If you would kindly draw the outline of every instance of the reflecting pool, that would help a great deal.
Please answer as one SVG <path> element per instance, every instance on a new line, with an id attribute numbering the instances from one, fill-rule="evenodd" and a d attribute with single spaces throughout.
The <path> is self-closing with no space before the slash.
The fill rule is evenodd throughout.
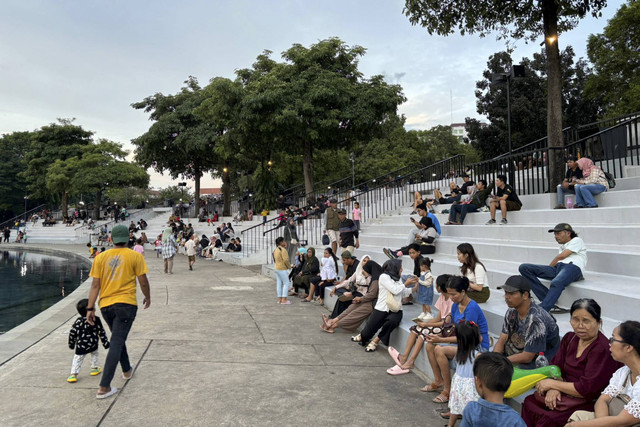
<path id="1" fill-rule="evenodd" d="M 74 259 L 23 250 L 0 250 L 0 333 L 4 333 L 50 307 L 72 292 L 89 277 L 90 267 Z"/>

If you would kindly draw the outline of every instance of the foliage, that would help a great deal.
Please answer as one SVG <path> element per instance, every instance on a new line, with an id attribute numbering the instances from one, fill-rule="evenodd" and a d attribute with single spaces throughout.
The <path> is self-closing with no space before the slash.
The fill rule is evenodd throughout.
<path id="1" fill-rule="evenodd" d="M 0 172 L 0 221 L 11 218 L 24 210 L 24 197 L 27 196 L 27 187 L 22 175 L 17 174 L 17 172 L 24 170 L 26 166 L 24 160 L 29 148 L 31 140 L 31 132 L 15 132 L 0 136 Z M 29 204 L 33 206 L 33 201 Z"/>
<path id="2" fill-rule="evenodd" d="M 186 200 L 190 200 L 195 196 L 191 192 L 189 188 L 185 187 L 173 186 L 169 186 L 159 190 L 159 197 L 161 201 L 170 200 L 177 202 L 181 199 Z"/>
<path id="3" fill-rule="evenodd" d="M 593 64 L 594 71 L 592 75 L 588 77 L 586 88 L 587 97 L 592 100 L 601 101 L 603 109 L 602 113 L 607 117 L 613 117 L 634 112 L 640 111 L 640 46 L 640 1 L 630 0 L 628 4 L 622 5 L 613 18 L 609 21 L 602 34 L 591 35 L 588 40 L 587 52 L 590 60 Z"/>

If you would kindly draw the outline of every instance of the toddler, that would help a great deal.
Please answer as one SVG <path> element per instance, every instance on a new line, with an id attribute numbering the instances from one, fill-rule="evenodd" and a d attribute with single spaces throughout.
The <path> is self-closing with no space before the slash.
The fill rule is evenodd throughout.
<path id="1" fill-rule="evenodd" d="M 142 241 L 139 237 L 137 240 L 136 238 L 136 243 L 133 248 L 133 250 L 139 253 L 144 256 L 144 248 L 142 244 Z"/>
<path id="2" fill-rule="evenodd" d="M 434 278 L 430 270 L 431 263 L 432 263 L 434 259 L 424 258 L 420 260 L 420 269 L 421 273 L 418 282 L 414 288 L 414 291 L 417 291 L 417 302 L 422 304 L 422 313 L 412 320 L 417 321 L 428 322 L 434 319 L 431 310 L 431 306 L 433 303 L 434 290 L 433 288 Z"/>
<path id="3" fill-rule="evenodd" d="M 77 310 L 80 315 L 74 323 L 69 334 L 69 339 L 68 344 L 70 349 L 75 349 L 70 376 L 68 377 L 67 382 L 72 383 L 76 382 L 84 359 L 87 354 L 91 353 L 91 376 L 99 375 L 102 371 L 98 364 L 98 358 L 99 354 L 98 349 L 99 340 L 101 341 L 105 349 L 109 349 L 109 342 L 99 317 L 95 317 L 95 325 L 90 325 L 86 318 L 87 313 L 88 299 L 81 299 L 76 306 Z"/>
<path id="4" fill-rule="evenodd" d="M 157 255 L 157 258 L 159 258 L 162 252 L 162 234 L 158 235 L 156 240 L 154 243 L 155 250 Z"/>
<path id="5" fill-rule="evenodd" d="M 361 210 L 358 202 L 354 202 L 354 207 L 352 210 L 352 218 L 356 226 L 358 231 L 360 231 Z"/>

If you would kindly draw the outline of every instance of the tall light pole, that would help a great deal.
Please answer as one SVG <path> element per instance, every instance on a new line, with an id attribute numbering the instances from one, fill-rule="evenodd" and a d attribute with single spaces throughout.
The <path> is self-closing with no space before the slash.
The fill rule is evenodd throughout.
<path id="1" fill-rule="evenodd" d="M 355 187 L 355 156 L 353 152 L 351 152 L 350 155 L 350 160 L 352 164 L 352 187 Z"/>
<path id="2" fill-rule="evenodd" d="M 29 198 L 28 196 L 24 196 L 24 209 L 25 223 L 27 220 L 26 214 L 27 212 L 27 205 Z"/>

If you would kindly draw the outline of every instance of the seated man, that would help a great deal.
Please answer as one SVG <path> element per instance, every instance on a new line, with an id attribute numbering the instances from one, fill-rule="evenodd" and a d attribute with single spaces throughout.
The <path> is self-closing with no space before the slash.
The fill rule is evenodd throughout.
<path id="1" fill-rule="evenodd" d="M 480 179 L 476 185 L 476 191 L 469 203 L 461 203 L 452 205 L 451 208 L 448 221 L 445 225 L 462 225 L 467 214 L 473 212 L 477 212 L 482 206 L 486 206 L 485 201 L 491 193 L 494 187 L 493 183 L 487 187 L 485 179 Z M 461 217 L 458 219 L 458 215 Z"/>
<path id="2" fill-rule="evenodd" d="M 232 238 L 227 246 L 226 251 L 229 252 L 235 252 L 237 251 L 236 240 L 235 238 Z"/>
<path id="3" fill-rule="evenodd" d="M 583 172 L 578 166 L 577 160 L 575 156 L 572 155 L 567 158 L 567 164 L 568 168 L 566 172 L 565 178 L 562 183 L 557 185 L 557 206 L 553 209 L 565 209 L 564 199 L 566 194 L 575 194 L 575 180 L 583 178 Z"/>
<path id="4" fill-rule="evenodd" d="M 501 334 L 495 346 L 493 351 L 506 355 L 513 365 L 523 369 L 535 369 L 535 360 L 539 353 L 543 353 L 547 359 L 551 360 L 558 350 L 560 345 L 559 329 L 554 318 L 539 306 L 532 302 L 530 294 L 531 290 L 529 282 L 521 276 L 511 276 L 506 280 L 505 284 L 497 289 L 503 289 L 505 293 L 505 300 L 509 308 L 505 315 Z"/>
<path id="5" fill-rule="evenodd" d="M 587 249 L 583 241 L 568 223 L 560 223 L 548 232 L 554 232 L 555 239 L 560 246 L 558 255 L 553 259 L 549 265 L 521 264 L 519 268 L 520 274 L 528 280 L 535 294 L 541 302 L 540 306 L 544 309 L 556 313 L 562 313 L 568 311 L 554 306 L 566 286 L 583 278 L 583 273 L 587 263 Z M 551 280 L 549 290 L 540 282 L 539 278 Z"/>
<path id="6" fill-rule="evenodd" d="M 428 229 L 429 224 L 433 224 L 435 228 L 438 235 L 442 234 L 441 233 L 441 228 L 438 220 L 436 216 L 428 212 L 425 202 L 417 206 L 417 213 L 421 218 L 418 222 L 414 218 L 410 218 L 410 220 L 414 225 L 416 227 L 411 229 L 407 239 L 407 245 L 415 242 L 417 237 L 421 231 Z"/>
<path id="7" fill-rule="evenodd" d="M 498 189 L 495 195 L 491 195 L 490 209 L 491 219 L 485 224 L 490 225 L 497 223 L 495 219 L 497 209 L 500 208 L 502 216 L 501 225 L 508 224 L 507 217 L 507 211 L 520 211 L 522 204 L 514 190 L 513 187 L 507 184 L 507 179 L 506 175 L 497 175 L 495 184 Z"/>

